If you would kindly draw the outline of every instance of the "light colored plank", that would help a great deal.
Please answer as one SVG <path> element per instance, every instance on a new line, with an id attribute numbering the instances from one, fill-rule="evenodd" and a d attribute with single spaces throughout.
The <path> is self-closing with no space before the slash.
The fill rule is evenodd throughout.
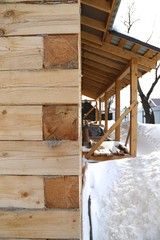
<path id="1" fill-rule="evenodd" d="M 116 107 L 115 118 L 116 122 L 120 117 L 121 113 L 120 110 L 121 100 L 120 93 L 121 85 L 121 81 L 118 79 L 117 79 L 115 84 L 116 100 Z M 115 139 L 116 141 L 120 141 L 120 125 L 118 125 L 115 130 Z"/>
<path id="2" fill-rule="evenodd" d="M 134 157 L 136 156 L 137 152 L 137 106 L 135 106 L 132 110 L 130 114 L 130 155 Z M 131 77 L 130 84 L 130 102 L 133 103 L 135 101 L 137 101 L 137 90 L 138 86 L 137 77 L 137 61 L 136 59 L 132 59 L 131 62 L 130 79 Z"/>
<path id="3" fill-rule="evenodd" d="M 80 0 L 44 0 L 44 2 L 51 2 L 54 3 L 52 2 L 61 3 L 76 3 Z"/>
<path id="4" fill-rule="evenodd" d="M 102 104 L 100 97 L 99 99 L 99 123 L 101 126 L 102 116 L 102 105 L 101 102 Z"/>
<path id="5" fill-rule="evenodd" d="M 26 177 L 28 176 L 0 176 L 0 207 L 3 208 L 44 208 L 44 192 L 43 179 L 39 177 L 32 176 Z"/>
<path id="6" fill-rule="evenodd" d="M 33 106 L 35 107 L 29 106 L 24 107 L 22 106 L 12 106 L 14 107 L 8 106 L 0 106 L 0 140 L 42 140 L 42 107 L 40 106 Z"/>
<path id="7" fill-rule="evenodd" d="M 79 169 L 79 163 L 80 165 L 79 156 L 79 148 L 78 141 L 18 141 L 0 141 L 0 174 L 23 175 L 78 175 L 80 170 Z"/>
<path id="8" fill-rule="evenodd" d="M 43 0 L 0 0 L 0 3 L 14 3 L 27 2 L 43 2 Z"/>
<path id="9" fill-rule="evenodd" d="M 16 87 L 76 87 L 80 86 L 79 75 L 79 70 L 77 69 L 70 69 L 68 70 L 39 70 L 33 71 L 35 70 L 27 71 L 1 71 L 0 74 L 0 84 L 1 88 Z"/>
<path id="10" fill-rule="evenodd" d="M 40 104 L 69 103 L 78 103 L 78 93 L 80 84 L 79 75 L 79 70 L 75 69 L 71 70 L 49 70 L 43 71 L 45 70 L 31 71 L 0 71 L 0 84 L 1 88 L 0 91 L 0 105 L 11 105 L 34 104 Z"/>
<path id="11" fill-rule="evenodd" d="M 1 36 L 0 41 L 0 70 L 5 70 L 26 69 L 41 69 L 43 64 L 43 38 L 41 37 L 18 37 L 2 38 Z"/>
<path id="12" fill-rule="evenodd" d="M 108 95 L 106 91 L 105 94 L 105 132 L 107 132 L 108 128 L 108 124 L 109 112 L 109 108 L 108 110 L 109 104 Z"/>
<path id="13" fill-rule="evenodd" d="M 80 230 L 81 232 L 80 225 L 81 227 L 80 220 L 80 211 L 62 211 L 64 210 L 56 211 L 42 211 L 0 211 L 0 234 L 1 238 L 44 238 L 61 239 L 80 238 Z"/>
<path id="14" fill-rule="evenodd" d="M 38 104 L 42 105 L 49 104 L 78 104 L 79 100 L 79 88 L 77 87 L 13 87 L 11 88 L 4 88 L 0 89 L 0 104 L 3 105 L 33 105 Z"/>
<path id="15" fill-rule="evenodd" d="M 2 4 L 0 10 L 0 28 L 3 36 L 22 35 L 48 34 L 73 33 L 80 33 L 80 16 L 79 7 L 78 3 L 76 4 Z"/>

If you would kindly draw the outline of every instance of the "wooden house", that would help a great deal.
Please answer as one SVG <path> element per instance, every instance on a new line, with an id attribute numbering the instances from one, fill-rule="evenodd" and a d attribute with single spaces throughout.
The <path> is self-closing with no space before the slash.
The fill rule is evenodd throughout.
<path id="1" fill-rule="evenodd" d="M 81 13 L 82 31 L 80 27 L 80 1 L 76 0 L 0 0 L 0 239 L 24 239 L 40 239 L 44 240 L 51 239 L 81 239 L 81 175 L 82 170 L 81 163 L 81 73 L 83 74 L 82 83 L 82 93 L 97 99 L 106 100 L 116 92 L 117 100 L 117 123 L 119 123 L 119 90 L 131 83 L 131 105 L 128 111 L 132 111 L 131 132 L 131 154 L 135 155 L 136 133 L 136 107 L 137 75 L 141 76 L 154 67 L 159 56 L 158 50 L 127 38 L 114 32 L 109 32 L 109 27 L 115 16 L 115 12 L 118 7 L 119 1 L 115 0 L 81 0 Z M 117 139 L 119 136 L 119 130 L 117 126 Z"/>
<path id="2" fill-rule="evenodd" d="M 4 0 L 0 0 L 0 239 L 81 239 L 81 214 L 80 207 L 81 163 L 79 118 L 80 108 L 80 31 L 80 3 L 76 0 L 44 0 Z"/>

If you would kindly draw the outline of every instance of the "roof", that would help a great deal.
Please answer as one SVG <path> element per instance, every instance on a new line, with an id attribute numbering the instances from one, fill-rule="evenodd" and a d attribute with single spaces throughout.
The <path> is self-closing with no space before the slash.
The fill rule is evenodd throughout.
<path id="1" fill-rule="evenodd" d="M 160 98 L 151 98 L 149 102 L 151 107 L 160 106 Z"/>
<path id="2" fill-rule="evenodd" d="M 92 98 L 97 99 L 107 88 L 108 90 L 107 96 L 109 97 L 115 94 L 115 88 L 114 83 L 118 76 L 126 69 L 132 58 L 136 58 L 138 62 L 138 76 L 141 77 L 152 69 L 156 67 L 156 63 L 160 58 L 160 49 L 153 46 L 140 41 L 127 35 L 122 34 L 112 30 L 112 26 L 121 0 L 81 0 L 81 7 L 82 11 L 81 16 L 81 27 L 82 59 L 82 94 Z M 130 84 L 130 77 L 129 72 L 122 81 L 121 88 L 123 88 Z"/>

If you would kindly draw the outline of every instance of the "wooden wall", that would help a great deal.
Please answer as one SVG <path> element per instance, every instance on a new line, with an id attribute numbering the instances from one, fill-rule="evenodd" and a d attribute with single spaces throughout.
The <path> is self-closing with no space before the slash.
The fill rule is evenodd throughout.
<path id="1" fill-rule="evenodd" d="M 44 239 L 81 239 L 81 223 L 80 194 L 81 190 L 80 121 L 80 46 L 79 42 L 80 24 L 80 9 L 78 0 L 0 0 L 0 239 Z"/>

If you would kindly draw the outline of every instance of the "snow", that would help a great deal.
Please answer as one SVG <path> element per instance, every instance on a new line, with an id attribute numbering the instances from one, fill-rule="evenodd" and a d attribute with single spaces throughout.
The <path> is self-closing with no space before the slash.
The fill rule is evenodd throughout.
<path id="1" fill-rule="evenodd" d="M 86 164 L 83 182 L 83 223 L 83 240 L 89 240 L 90 238 L 89 234 L 90 228 L 88 214 L 88 198 L 91 197 L 91 215 L 93 240 L 156 240 L 160 239 L 160 188 L 160 125 L 142 124 L 138 124 L 138 153 L 136 158 L 130 158 L 118 160 L 114 160 L 99 162 L 84 160 L 85 164 Z M 121 140 L 125 141 L 128 130 L 129 123 L 123 123 Z"/>

